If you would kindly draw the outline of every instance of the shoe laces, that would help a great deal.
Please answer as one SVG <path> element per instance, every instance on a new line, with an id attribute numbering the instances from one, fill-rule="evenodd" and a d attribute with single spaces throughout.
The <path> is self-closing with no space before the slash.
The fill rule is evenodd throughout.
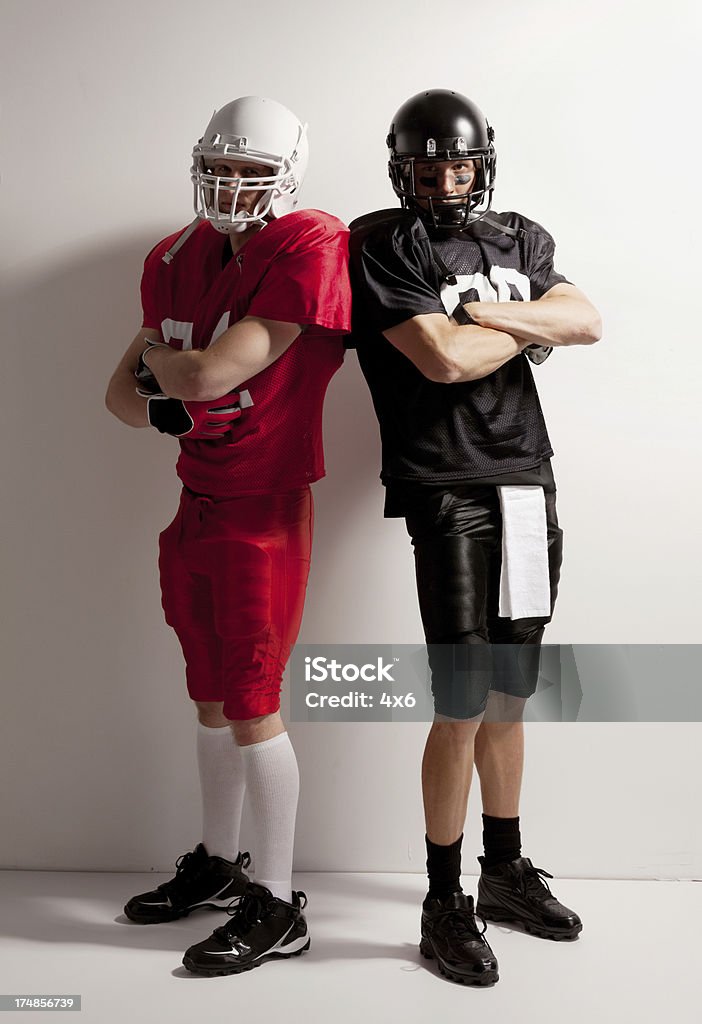
<path id="1" fill-rule="evenodd" d="M 265 916 L 270 900 L 251 893 L 245 893 L 232 901 L 225 910 L 231 919 L 227 924 L 216 929 L 214 934 L 225 940 L 230 940 L 233 936 L 240 937 L 245 935 Z"/>
<path id="2" fill-rule="evenodd" d="M 548 878 L 553 879 L 554 876 L 543 869 L 530 865 L 525 865 L 520 869 L 512 869 L 518 888 L 522 897 L 526 897 L 529 893 L 542 898 L 547 895 L 553 897 L 553 895 L 548 885 L 543 879 Z"/>
<path id="3" fill-rule="evenodd" d="M 180 856 L 176 862 L 176 876 L 167 882 L 161 884 L 157 888 L 168 895 L 176 895 L 185 886 L 194 879 L 201 873 L 204 863 L 203 858 L 194 851 L 190 851 Z"/>
<path id="4" fill-rule="evenodd" d="M 253 893 L 246 893 L 234 899 L 226 908 L 226 912 L 231 919 L 227 924 L 214 930 L 220 938 L 230 939 L 234 936 L 241 937 L 247 933 L 266 916 L 271 904 L 273 897 L 260 896 Z M 301 890 L 294 894 L 298 897 L 300 911 L 304 908 L 308 902 L 306 894 Z"/>
<path id="5" fill-rule="evenodd" d="M 445 921 L 455 937 L 459 938 L 481 939 L 487 929 L 487 923 L 483 917 L 467 907 L 462 909 L 452 908 L 441 912 L 438 916 Z M 482 930 L 477 926 L 476 917 L 482 922 Z"/>

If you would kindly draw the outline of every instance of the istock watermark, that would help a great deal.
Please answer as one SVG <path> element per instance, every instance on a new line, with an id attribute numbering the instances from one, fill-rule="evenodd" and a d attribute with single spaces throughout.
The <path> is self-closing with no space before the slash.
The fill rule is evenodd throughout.
<path id="1" fill-rule="evenodd" d="M 290 661 L 291 721 L 431 722 L 435 716 L 464 720 L 481 716 L 490 721 L 515 720 L 550 722 L 635 722 L 702 721 L 702 688 L 695 682 L 702 677 L 702 645 L 609 644 L 521 646 L 477 643 L 444 645 L 296 645 Z"/>
<path id="2" fill-rule="evenodd" d="M 330 680 L 337 682 L 341 681 L 350 682 L 361 680 L 368 682 L 384 682 L 393 683 L 394 679 L 391 673 L 398 658 L 386 664 L 382 657 L 378 657 L 375 662 L 359 665 L 354 662 L 342 662 L 322 656 L 313 657 L 305 656 L 305 681 L 310 682 L 326 682 Z"/>

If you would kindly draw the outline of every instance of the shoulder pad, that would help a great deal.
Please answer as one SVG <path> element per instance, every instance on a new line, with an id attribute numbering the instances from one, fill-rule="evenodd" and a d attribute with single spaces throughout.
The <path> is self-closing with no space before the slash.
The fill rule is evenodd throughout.
<path id="1" fill-rule="evenodd" d="M 318 224 L 326 227 L 331 231 L 348 231 L 347 225 L 339 218 L 325 211 L 314 209 L 307 209 L 296 212 L 310 224 Z"/>
<path id="2" fill-rule="evenodd" d="M 371 239 L 376 243 L 404 238 L 415 239 L 421 237 L 427 238 L 426 230 L 420 219 L 414 212 L 404 209 L 393 208 L 374 212 L 358 218 L 351 222 L 350 227 L 352 248 L 357 249 Z"/>
<path id="3" fill-rule="evenodd" d="M 510 236 L 525 237 L 530 234 L 538 234 L 547 235 L 548 233 L 540 224 L 514 211 L 508 211 L 500 213 L 491 211 L 469 229 L 471 234 L 486 236 L 502 232 Z"/>
<path id="4" fill-rule="evenodd" d="M 355 219 L 350 223 L 349 227 L 352 232 L 369 229 L 382 224 L 392 225 L 406 221 L 409 222 L 415 219 L 415 215 L 406 209 L 400 208 L 391 208 L 376 211 L 369 213 Z"/>
<path id="5" fill-rule="evenodd" d="M 285 236 L 291 239 L 301 238 L 306 235 L 315 235 L 321 237 L 325 235 L 335 235 L 340 232 L 345 233 L 349 230 L 344 223 L 334 216 L 315 209 L 306 209 L 292 212 L 269 222 L 261 233 L 261 236 L 266 235 L 270 238 L 274 236 L 281 238 Z"/>
<path id="6" fill-rule="evenodd" d="M 246 244 L 246 252 L 265 258 L 271 259 L 286 253 L 299 254 L 311 247 L 343 239 L 347 246 L 348 228 L 337 218 L 317 210 L 303 210 L 293 212 L 271 221 Z"/>

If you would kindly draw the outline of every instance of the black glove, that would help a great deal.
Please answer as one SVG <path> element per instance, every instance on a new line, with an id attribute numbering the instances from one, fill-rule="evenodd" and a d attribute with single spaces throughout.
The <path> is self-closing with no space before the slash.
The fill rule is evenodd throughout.
<path id="1" fill-rule="evenodd" d="M 165 347 L 169 348 L 170 346 L 144 338 L 145 347 L 139 358 L 137 369 L 133 372 L 138 382 L 136 390 L 139 395 L 147 398 L 153 395 L 163 395 L 161 386 L 151 370 L 144 360 L 144 356 L 152 347 Z"/>
<path id="2" fill-rule="evenodd" d="M 240 392 L 235 390 L 217 399 L 203 402 L 189 401 L 168 397 L 161 394 L 152 395 L 147 402 L 147 413 L 150 424 L 161 432 L 180 438 L 185 437 L 189 440 L 214 440 L 225 437 L 230 431 L 234 422 L 241 417 L 243 409 L 254 405 L 249 392 L 245 390 Z"/>

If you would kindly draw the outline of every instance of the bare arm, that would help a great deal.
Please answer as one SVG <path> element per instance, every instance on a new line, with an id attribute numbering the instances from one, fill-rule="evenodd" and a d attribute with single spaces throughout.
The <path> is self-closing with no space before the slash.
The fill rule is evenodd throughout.
<path id="1" fill-rule="evenodd" d="M 136 394 L 136 381 L 134 375 L 140 355 L 145 347 L 145 338 L 155 341 L 159 341 L 159 331 L 154 329 L 141 329 L 128 348 L 110 379 L 105 399 L 106 408 L 115 416 L 123 422 L 132 427 L 149 427 L 147 415 L 147 400 Z"/>
<path id="2" fill-rule="evenodd" d="M 416 366 L 425 377 L 436 382 L 453 383 L 479 379 L 488 375 L 523 350 L 530 343 L 503 331 L 470 325 L 456 325 L 440 312 L 416 316 L 384 332 L 384 336 Z"/>
<path id="3" fill-rule="evenodd" d="M 190 401 L 205 401 L 220 398 L 277 360 L 300 334 L 300 325 L 253 317 L 246 317 L 233 325 L 206 349 L 184 352 L 162 348 L 150 349 L 145 360 L 167 396 Z"/>
<path id="4" fill-rule="evenodd" d="M 597 311 L 581 291 L 572 285 L 562 283 L 554 286 L 539 299 L 531 302 L 472 302 L 464 305 L 465 310 L 479 326 L 507 332 L 531 344 L 551 346 L 561 346 L 594 343 L 600 339 L 602 330 L 601 320 Z"/>

